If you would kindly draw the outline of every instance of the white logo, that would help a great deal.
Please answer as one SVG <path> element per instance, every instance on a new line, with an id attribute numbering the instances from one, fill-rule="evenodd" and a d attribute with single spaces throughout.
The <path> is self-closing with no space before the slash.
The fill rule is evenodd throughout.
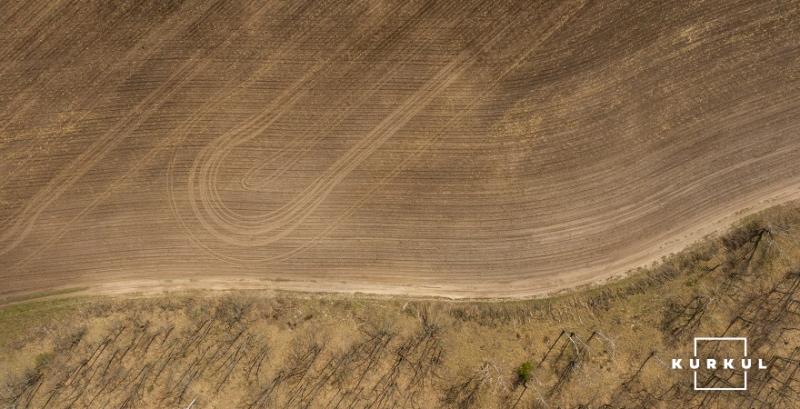
<path id="1" fill-rule="evenodd" d="M 757 359 L 757 366 L 753 368 L 753 360 L 748 357 L 748 351 L 747 338 L 743 337 L 695 337 L 693 344 L 693 358 L 688 359 L 688 369 L 693 370 L 693 388 L 697 391 L 738 391 L 747 390 L 748 375 L 748 371 L 754 369 L 761 370 L 769 368 L 764 363 L 762 359 Z M 741 369 L 743 373 L 743 385 L 740 387 L 704 387 L 698 385 L 698 370 L 702 368 L 709 370 L 732 370 Z M 715 359 L 709 358 L 702 360 L 699 358 L 698 345 L 701 342 L 724 342 L 741 343 L 742 353 L 741 357 L 737 358 L 733 358 Z M 684 369 L 683 364 L 683 360 L 678 358 L 673 358 L 672 361 L 671 369 Z"/>

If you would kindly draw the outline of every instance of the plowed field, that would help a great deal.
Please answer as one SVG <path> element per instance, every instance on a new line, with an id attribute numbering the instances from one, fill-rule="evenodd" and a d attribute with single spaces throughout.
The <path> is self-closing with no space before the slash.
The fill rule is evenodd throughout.
<path id="1" fill-rule="evenodd" d="M 36 0 L 0 2 L 0 294 L 71 286 L 191 280 L 259 284 L 275 288 L 469 297 L 525 297 L 600 280 L 655 260 L 721 228 L 742 215 L 800 195 L 800 3 L 793 1 L 709 1 L 676 5 L 661 1 L 288 1 L 99 1 Z"/>

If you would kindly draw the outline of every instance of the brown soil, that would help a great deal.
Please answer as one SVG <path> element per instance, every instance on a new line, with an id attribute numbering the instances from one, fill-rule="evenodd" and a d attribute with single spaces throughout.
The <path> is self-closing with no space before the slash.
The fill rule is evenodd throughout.
<path id="1" fill-rule="evenodd" d="M 529 296 L 602 279 L 657 259 L 751 211 L 800 196 L 800 48 L 800 9 L 797 2 L 725 1 L 680 4 L 642 1 L 557 2 L 408 1 L 309 1 L 81 2 L 37 0 L 0 3 L 0 278 L 5 294 L 61 287 L 197 279 L 224 282 L 232 278 L 268 282 L 271 288 L 476 297 Z"/>
<path id="2" fill-rule="evenodd" d="M 147 408 L 240 409 L 272 408 L 525 409 L 570 408 L 622 409 L 799 408 L 800 396 L 800 202 L 751 216 L 725 235 L 704 241 L 656 266 L 616 282 L 545 299 L 489 301 L 426 300 L 392 297 L 289 293 L 256 290 L 216 291 L 179 291 L 138 296 L 76 296 L 76 292 L 56 294 L 48 293 L 0 309 L 0 408 Z M 718 368 L 693 372 L 686 367 L 688 357 L 731 359 L 743 356 L 762 360 L 769 369 Z M 745 337 L 748 346 L 745 354 L 741 341 L 701 341 L 695 350 L 695 337 Z M 694 391 L 697 387 L 748 387 L 738 392 Z M 670 369 L 672 358 L 682 359 L 685 370 Z"/>

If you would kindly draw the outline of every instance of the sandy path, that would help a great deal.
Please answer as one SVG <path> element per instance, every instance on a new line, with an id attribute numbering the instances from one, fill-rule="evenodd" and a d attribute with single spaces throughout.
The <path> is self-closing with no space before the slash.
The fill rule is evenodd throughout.
<path id="1" fill-rule="evenodd" d="M 457 297 L 511 297 L 539 295 L 612 277 L 676 251 L 747 214 L 800 196 L 800 5 L 795 2 L 722 2 L 669 8 L 657 2 L 513 2 L 492 6 L 478 2 L 246 2 L 140 3 L 116 8 L 100 2 L 81 5 L 42 1 L 0 5 L 0 281 L 0 295 L 85 285 L 102 292 L 137 291 L 159 288 L 262 288 Z"/>

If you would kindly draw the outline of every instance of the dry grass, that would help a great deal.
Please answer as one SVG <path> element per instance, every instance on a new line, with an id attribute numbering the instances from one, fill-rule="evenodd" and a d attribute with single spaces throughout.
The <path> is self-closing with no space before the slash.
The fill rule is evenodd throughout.
<path id="1" fill-rule="evenodd" d="M 597 407 L 795 407 L 800 401 L 796 392 L 800 331 L 800 273 L 795 262 L 800 254 L 800 208 L 794 205 L 778 207 L 746 220 L 721 238 L 712 238 L 623 280 L 546 299 L 501 302 L 418 300 L 328 295 L 281 294 L 269 297 L 256 292 L 235 292 L 224 295 L 201 292 L 164 297 L 69 299 L 24 303 L 0 310 L 0 324 L 13 341 L 3 343 L 2 364 L 6 373 L 2 395 L 10 407 L 182 407 L 193 401 L 200 408 L 249 408 L 266 407 L 327 408 L 437 407 L 462 408 Z M 735 394 L 691 392 L 690 373 L 667 370 L 671 357 L 688 356 L 693 336 L 748 336 L 752 355 L 770 361 L 771 370 L 751 374 L 749 391 Z M 525 361 L 532 364 L 528 382 L 520 382 L 518 370 Z M 707 373 L 707 382 L 720 382 L 731 373 Z"/>

